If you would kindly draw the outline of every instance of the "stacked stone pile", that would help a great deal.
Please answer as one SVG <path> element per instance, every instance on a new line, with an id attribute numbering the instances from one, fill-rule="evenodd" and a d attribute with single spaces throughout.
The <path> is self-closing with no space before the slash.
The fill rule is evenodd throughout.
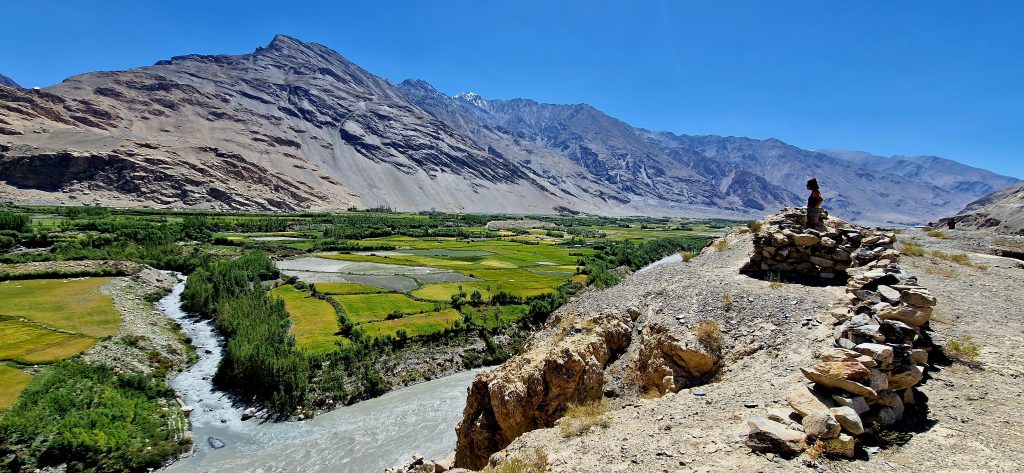
<path id="1" fill-rule="evenodd" d="M 849 268 L 877 262 L 883 266 L 895 261 L 899 253 L 893 249 L 896 234 L 877 232 L 871 229 L 855 227 L 841 220 L 833 218 L 826 219 L 824 230 L 806 229 L 805 209 L 787 208 L 781 213 L 767 218 L 763 221 L 762 228 L 753 239 L 754 249 L 749 262 L 742 270 L 746 273 L 772 273 L 830 280 L 845 278 Z"/>
<path id="2" fill-rule="evenodd" d="M 831 312 L 835 319 L 834 346 L 821 351 L 815 364 L 800 369 L 809 383 L 798 387 L 785 398 L 790 408 L 771 408 L 766 416 L 750 419 L 747 444 L 752 450 L 797 455 L 814 443 L 823 443 L 825 453 L 853 457 L 858 436 L 871 433 L 873 429 L 890 427 L 903 420 L 906 410 L 915 406 L 920 398 L 914 388 L 923 381 L 932 344 L 925 331 L 936 301 L 927 289 L 920 286 L 916 277 L 900 268 L 898 252 L 891 248 L 896 236 L 848 226 L 835 232 L 853 241 L 852 234 L 860 235 L 860 246 L 851 252 L 852 260 L 858 266 L 851 269 L 846 289 L 848 304 Z M 791 243 L 800 238 L 786 238 Z"/>

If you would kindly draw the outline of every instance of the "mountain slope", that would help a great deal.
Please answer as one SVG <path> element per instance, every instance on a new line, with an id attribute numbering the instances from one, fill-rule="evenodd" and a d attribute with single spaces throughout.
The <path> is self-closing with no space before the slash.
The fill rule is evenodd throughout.
<path id="1" fill-rule="evenodd" d="M 663 150 L 681 149 L 694 151 L 721 164 L 745 169 L 756 173 L 772 184 L 803 193 L 806 179 L 817 176 L 826 200 L 825 208 L 842 218 L 860 222 L 890 224 L 914 224 L 937 218 L 947 209 L 962 206 L 974 198 L 970 195 L 948 191 L 933 185 L 888 173 L 871 170 L 841 159 L 789 145 L 776 139 L 760 140 L 737 137 L 676 135 L 665 132 L 654 132 L 637 129 L 639 134 Z"/>
<path id="2" fill-rule="evenodd" d="M 267 47 L 241 56 L 181 56 L 136 70 L 83 74 L 41 91 L 0 89 L 1 99 L 11 105 L 0 111 L 10 143 L 0 156 L 0 168 L 9 186 L 4 191 L 27 200 L 61 200 L 62 191 L 91 190 L 97 200 L 128 205 L 178 205 L 217 208 L 286 209 L 389 205 L 404 210 L 439 208 L 450 210 L 551 212 L 555 207 L 575 204 L 516 165 L 493 156 L 405 99 L 390 83 L 367 72 L 325 47 L 278 35 Z M 54 174 L 43 177 L 33 169 L 50 169 Z"/>
<path id="3" fill-rule="evenodd" d="M 998 232 L 1024 235 L 1024 181 L 996 192 L 971 203 L 955 216 L 940 220 L 939 226 L 944 226 L 951 220 L 955 221 L 958 228 L 990 229 Z"/>
<path id="4" fill-rule="evenodd" d="M 819 150 L 824 154 L 849 161 L 870 169 L 898 175 L 907 178 L 932 183 L 946 190 L 979 196 L 984 196 L 1021 181 L 1012 177 L 999 175 L 990 171 L 969 166 L 944 158 L 933 156 L 902 156 L 882 157 L 859 151 L 839 150 Z"/>
<path id="5" fill-rule="evenodd" d="M 0 73 L 0 86 L 4 86 L 16 88 L 20 88 L 20 85 L 18 84 L 12 79 Z"/>

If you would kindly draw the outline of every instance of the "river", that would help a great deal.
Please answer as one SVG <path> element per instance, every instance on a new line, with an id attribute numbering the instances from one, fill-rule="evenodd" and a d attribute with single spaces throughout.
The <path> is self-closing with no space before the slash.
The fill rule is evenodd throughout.
<path id="1" fill-rule="evenodd" d="M 680 262 L 684 260 L 683 259 L 681 253 L 677 252 L 664 257 L 657 261 L 651 263 L 638 270 L 637 273 L 644 272 L 654 267 L 668 263 Z"/>
<path id="2" fill-rule="evenodd" d="M 210 322 L 189 317 L 180 307 L 180 296 L 185 284 L 183 280 L 158 304 L 167 316 L 178 321 L 197 348 L 199 361 L 189 369 L 174 377 L 170 383 L 184 403 L 195 408 L 190 417 L 195 446 L 194 453 L 161 470 L 167 472 L 378 472 L 407 460 L 417 453 L 429 458 L 443 458 L 455 447 L 455 426 L 461 417 L 466 400 L 467 389 L 478 370 L 464 372 L 394 391 L 377 398 L 340 408 L 305 421 L 295 422 L 267 422 L 256 419 L 241 421 L 242 410 L 232 406 L 230 398 L 212 388 L 211 380 L 221 356 L 223 340 Z M 210 437 L 225 443 L 217 450 L 211 446 Z"/>

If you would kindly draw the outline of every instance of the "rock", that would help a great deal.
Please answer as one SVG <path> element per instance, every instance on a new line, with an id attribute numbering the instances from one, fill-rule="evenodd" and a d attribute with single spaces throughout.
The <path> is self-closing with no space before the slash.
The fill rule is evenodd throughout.
<path id="1" fill-rule="evenodd" d="M 889 389 L 896 391 L 913 387 L 923 379 L 924 371 L 921 367 L 914 365 L 900 365 L 890 371 L 888 379 Z"/>
<path id="2" fill-rule="evenodd" d="M 927 365 L 929 356 L 927 350 L 914 348 L 910 351 L 910 355 L 909 360 L 912 364 L 917 365 Z"/>
<path id="3" fill-rule="evenodd" d="M 889 389 L 888 375 L 886 373 L 876 369 L 871 369 L 869 372 L 869 380 L 868 384 L 876 393 L 884 390 Z"/>
<path id="4" fill-rule="evenodd" d="M 859 435 L 865 432 L 862 420 L 857 412 L 853 408 L 844 406 L 830 408 L 830 412 L 843 429 L 853 435 Z"/>
<path id="5" fill-rule="evenodd" d="M 861 384 L 858 380 L 867 381 L 869 374 L 868 369 L 857 363 L 835 362 L 825 362 L 811 368 L 801 368 L 801 372 L 810 380 L 818 384 L 835 389 L 839 389 L 854 394 L 873 399 L 877 397 L 877 393 L 871 388 Z M 826 368 L 824 372 L 818 368 Z"/>
<path id="6" fill-rule="evenodd" d="M 879 394 L 878 403 L 892 409 L 895 415 L 897 420 L 901 420 L 905 411 L 904 403 L 901 396 L 891 391 L 887 391 Z"/>
<path id="7" fill-rule="evenodd" d="M 837 361 L 841 362 L 846 361 L 850 361 L 859 363 L 866 367 L 871 368 L 876 366 L 877 362 L 871 357 L 852 350 L 841 348 L 831 348 L 823 351 L 818 358 L 821 361 Z"/>
<path id="8" fill-rule="evenodd" d="M 854 458 L 856 451 L 856 441 L 855 437 L 845 434 L 840 434 L 838 437 L 827 440 L 830 444 L 830 451 L 847 458 Z"/>
<path id="9" fill-rule="evenodd" d="M 223 448 L 226 444 L 220 439 L 212 436 L 207 439 L 208 443 L 212 448 L 217 449 Z"/>
<path id="10" fill-rule="evenodd" d="M 886 345 L 874 343 L 865 343 L 854 346 L 854 351 L 870 357 L 883 367 L 885 367 L 891 364 L 893 360 L 893 348 Z"/>
<path id="11" fill-rule="evenodd" d="M 841 427 L 835 418 L 828 412 L 815 412 L 808 415 L 803 418 L 801 424 L 804 428 L 805 433 L 809 436 L 816 438 L 833 438 L 839 435 Z"/>
<path id="12" fill-rule="evenodd" d="M 809 258 L 809 262 L 823 268 L 830 268 L 835 264 L 832 260 L 816 256 L 812 256 Z"/>
<path id="13" fill-rule="evenodd" d="M 783 424 L 761 417 L 754 417 L 748 420 L 749 432 L 746 439 L 746 445 L 752 450 L 758 452 L 772 452 L 790 456 L 800 455 L 807 447 L 804 434 L 788 428 Z"/>
<path id="14" fill-rule="evenodd" d="M 195 407 L 190 405 L 186 405 L 181 407 L 181 411 L 187 416 L 191 414 L 195 409 Z"/>
<path id="15" fill-rule="evenodd" d="M 848 407 L 854 410 L 859 416 L 869 412 L 870 408 L 864 397 L 860 396 L 853 396 L 846 394 L 838 394 L 832 396 L 833 401 L 840 406 Z"/>
<path id="16" fill-rule="evenodd" d="M 900 292 L 887 285 L 880 285 L 878 288 L 878 294 L 886 301 L 894 304 L 899 302 L 901 300 L 901 296 Z"/>
<path id="17" fill-rule="evenodd" d="M 243 411 L 241 418 L 242 421 L 245 421 L 255 416 L 257 410 L 253 407 L 249 407 Z"/>
<path id="18" fill-rule="evenodd" d="M 816 236 L 808 234 L 796 234 L 792 236 L 793 240 L 793 243 L 798 246 L 809 246 L 817 244 L 820 240 L 820 238 Z"/>
<path id="19" fill-rule="evenodd" d="M 827 236 L 821 238 L 820 242 L 822 246 L 830 248 L 835 247 L 837 243 L 835 240 Z"/>
<path id="20" fill-rule="evenodd" d="M 891 307 L 878 312 L 878 316 L 883 319 L 900 321 L 912 326 L 922 326 L 929 321 L 931 314 L 931 308 L 923 308 L 913 307 L 906 305 Z"/>
<path id="21" fill-rule="evenodd" d="M 935 306 L 937 302 L 936 300 L 927 289 L 921 288 L 916 288 L 902 292 L 900 300 L 908 304 L 918 307 L 930 307 Z"/>
<path id="22" fill-rule="evenodd" d="M 898 420 L 894 410 L 889 407 L 882 407 L 875 416 L 876 420 L 881 426 L 886 427 L 894 425 Z"/>
<path id="23" fill-rule="evenodd" d="M 796 413 L 795 411 L 783 408 L 769 408 L 767 411 L 766 417 L 770 420 L 787 425 L 794 422 L 793 417 Z"/>
<path id="24" fill-rule="evenodd" d="M 796 412 L 802 416 L 806 416 L 815 412 L 828 412 L 829 407 L 826 403 L 831 404 L 830 400 L 823 395 L 816 394 L 806 386 L 801 385 L 789 393 L 786 397 L 786 401 Z"/>

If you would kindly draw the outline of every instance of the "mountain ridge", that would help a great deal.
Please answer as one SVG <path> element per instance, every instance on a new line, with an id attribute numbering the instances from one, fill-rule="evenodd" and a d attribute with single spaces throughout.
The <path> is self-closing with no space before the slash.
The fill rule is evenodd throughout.
<path id="1" fill-rule="evenodd" d="M 918 223 L 950 214 L 978 197 L 962 189 L 947 189 L 768 139 L 679 135 L 636 128 L 587 104 L 546 104 L 527 99 L 494 100 L 469 92 L 447 97 L 425 81 L 410 79 L 396 85 L 365 70 L 326 46 L 278 34 L 269 44 L 242 55 L 182 55 L 131 70 L 80 74 L 43 90 L 0 89 L 8 108 L 0 111 L 0 170 L 6 178 L 0 185 L 0 197 L 25 202 L 268 210 L 337 209 L 385 205 L 402 210 L 532 213 L 579 212 L 618 215 L 666 215 L 747 218 L 802 201 L 803 179 L 818 174 L 829 208 L 854 220 L 905 224 Z M 909 191 L 908 198 L 892 198 L 888 187 Z"/>

